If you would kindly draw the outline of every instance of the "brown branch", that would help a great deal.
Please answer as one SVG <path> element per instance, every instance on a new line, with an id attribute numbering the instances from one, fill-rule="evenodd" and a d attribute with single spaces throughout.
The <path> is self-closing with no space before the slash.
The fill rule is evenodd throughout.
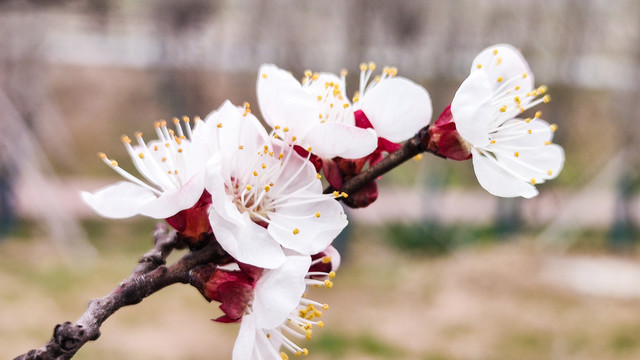
<path id="1" fill-rule="evenodd" d="M 428 129 L 427 125 L 411 138 L 406 141 L 401 148 L 390 154 L 373 166 L 370 167 L 354 177 L 344 181 L 342 188 L 337 190 L 343 191 L 348 194 L 355 194 L 372 181 L 408 160 L 424 152 L 428 152 L 427 144 L 429 140 Z M 337 189 L 329 187 L 323 193 L 330 193 Z"/>
<path id="2" fill-rule="evenodd" d="M 177 283 L 188 283 L 191 270 L 200 265 L 208 263 L 221 263 L 228 256 L 221 248 L 218 243 L 214 241 L 200 249 L 188 253 L 175 263 L 169 266 L 164 265 L 167 257 L 173 249 L 178 248 L 180 244 L 175 233 L 167 231 L 166 225 L 161 224 L 156 226 L 154 234 L 155 246 L 140 259 L 138 264 L 129 277 L 107 295 L 101 298 L 91 300 L 87 310 L 75 323 L 67 322 L 57 325 L 54 329 L 53 337 L 42 348 L 32 350 L 15 358 L 14 360 L 64 360 L 71 359 L 80 348 L 86 343 L 97 339 L 100 335 L 100 327 L 104 321 L 122 307 L 139 303 L 145 298 L 167 286 Z"/>

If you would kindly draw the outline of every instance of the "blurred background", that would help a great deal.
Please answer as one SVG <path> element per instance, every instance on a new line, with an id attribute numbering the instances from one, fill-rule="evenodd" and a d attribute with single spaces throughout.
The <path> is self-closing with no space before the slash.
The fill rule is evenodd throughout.
<path id="1" fill-rule="evenodd" d="M 337 242 L 345 257 L 333 289 L 318 291 L 312 295 L 331 304 L 323 328 L 306 345 L 315 359 L 640 359 L 640 259 L 638 251 L 640 136 L 640 2 L 632 0 L 477 1 L 345 0 L 304 1 L 110 0 L 1 0 L 0 5 L 0 245 L 0 355 L 11 357 L 46 343 L 55 324 L 80 317 L 90 299 L 104 295 L 130 274 L 139 256 L 152 246 L 153 221 L 141 217 L 119 221 L 100 219 L 79 200 L 79 190 L 93 191 L 119 178 L 94 155 L 103 151 L 131 170 L 120 135 L 152 131 L 153 121 L 179 116 L 204 116 L 229 99 L 237 105 L 248 100 L 259 117 L 254 86 L 259 65 L 270 61 L 301 77 L 304 70 L 339 72 L 343 67 L 351 71 L 347 79 L 350 94 L 357 87 L 358 65 L 364 61 L 399 67 L 399 73 L 425 86 L 432 96 L 435 117 L 445 108 L 468 73 L 472 59 L 480 50 L 495 43 L 509 43 L 522 50 L 536 76 L 536 84 L 547 84 L 553 101 L 534 110 L 543 110 L 543 118 L 559 125 L 555 140 L 566 149 L 566 165 L 558 179 L 538 187 L 542 195 L 530 200 L 493 198 L 477 184 L 470 162 L 452 162 L 429 156 L 396 169 L 381 180 L 380 199 L 370 207 L 350 212 L 350 227 Z M 77 359 L 229 359 L 238 326 L 210 323 L 220 311 L 188 286 L 172 286 L 136 306 L 119 311 L 103 325 L 101 339 L 84 347 Z"/>

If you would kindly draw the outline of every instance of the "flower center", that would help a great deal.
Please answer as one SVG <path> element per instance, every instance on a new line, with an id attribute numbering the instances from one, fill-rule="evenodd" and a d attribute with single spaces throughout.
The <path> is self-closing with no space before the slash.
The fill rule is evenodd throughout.
<path id="1" fill-rule="evenodd" d="M 317 179 L 315 175 L 305 179 L 302 173 L 309 164 L 309 154 L 306 159 L 299 157 L 291 147 L 283 145 L 264 145 L 252 158 L 249 162 L 250 166 L 242 168 L 237 167 L 226 185 L 227 194 L 231 197 L 233 202 L 241 213 L 248 213 L 252 221 L 265 226 L 273 224 L 278 225 L 270 220 L 270 216 L 279 207 L 300 204 L 308 199 L 298 200 L 293 199 L 312 185 Z M 297 228 L 289 229 L 296 235 L 301 231 Z M 319 217 L 319 212 L 308 216 Z M 233 165 L 243 165 L 239 162 Z M 296 182 L 295 186 L 291 186 L 293 182 Z M 243 148 L 237 151 L 245 151 Z"/>
<path id="2" fill-rule="evenodd" d="M 158 195 L 169 189 L 179 189 L 189 178 L 189 170 L 186 165 L 188 150 L 191 144 L 192 131 L 189 118 L 184 116 L 181 121 L 177 118 L 173 119 L 176 130 L 168 129 L 166 121 L 159 121 L 154 124 L 158 139 L 146 144 L 140 131 L 134 134 L 138 145 L 132 145 L 132 140 L 126 135 L 122 136 L 123 143 L 137 170 L 151 185 L 143 181 L 120 167 L 117 161 L 110 159 L 103 153 L 97 154 L 105 163 L 126 179 L 148 189 Z M 194 118 L 194 124 L 199 123 L 200 117 Z"/>

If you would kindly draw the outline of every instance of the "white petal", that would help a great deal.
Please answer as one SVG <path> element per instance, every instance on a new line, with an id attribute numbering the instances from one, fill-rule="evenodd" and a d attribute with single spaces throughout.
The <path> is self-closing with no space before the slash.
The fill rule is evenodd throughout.
<path id="1" fill-rule="evenodd" d="M 551 140 L 553 134 L 549 125 L 546 121 L 538 119 L 531 119 L 528 123 L 520 119 L 513 119 L 503 123 L 503 125 L 497 128 L 497 131 L 491 135 L 493 140 L 496 140 L 496 146 L 512 149 L 515 151 L 543 146 L 546 142 Z"/>
<path id="2" fill-rule="evenodd" d="M 335 199 L 328 197 L 323 197 L 312 203 L 299 203 L 309 198 L 309 197 L 292 198 L 277 208 L 270 216 L 273 223 L 268 227 L 269 233 L 284 247 L 308 255 L 316 254 L 324 250 L 335 238 L 347 224 L 347 220 L 341 205 Z M 320 212 L 320 217 L 315 216 L 316 212 Z M 294 234 L 294 229 L 300 230 Z"/>
<path id="3" fill-rule="evenodd" d="M 240 226 L 244 224 L 244 218 L 236 206 L 232 201 L 230 197 L 226 192 L 225 178 L 222 172 L 222 153 L 216 153 L 209 161 L 206 168 L 205 185 L 206 190 L 211 194 L 212 200 L 212 207 L 210 211 L 215 213 L 226 221 L 235 225 Z"/>
<path id="4" fill-rule="evenodd" d="M 237 338 L 233 348 L 232 357 L 233 360 L 257 360 L 253 355 L 256 347 L 256 333 L 257 331 L 254 314 L 248 314 L 243 316 Z"/>
<path id="5" fill-rule="evenodd" d="M 518 80 L 514 85 L 520 85 L 520 92 L 525 94 L 533 89 L 534 77 L 527 62 L 520 52 L 513 46 L 506 44 L 498 44 L 487 48 L 480 52 L 473 61 L 471 69 L 471 73 L 478 71 L 485 71 L 492 82 L 494 89 L 498 87 L 508 79 L 517 78 Z M 499 82 L 495 81 L 502 76 L 503 81 Z M 526 77 L 522 76 L 526 73 Z"/>
<path id="6" fill-rule="evenodd" d="M 427 91 L 421 86 L 405 78 L 397 77 L 381 81 L 365 93 L 362 99 L 362 109 L 378 135 L 392 142 L 400 142 L 406 140 L 415 135 L 417 131 L 429 124 L 432 114 L 431 100 Z"/>
<path id="7" fill-rule="evenodd" d="M 339 89 L 342 94 L 346 94 L 346 87 L 344 83 L 341 78 L 336 75 L 331 73 L 323 72 L 319 73 L 317 78 L 304 88 L 313 95 L 317 100 L 317 96 L 321 96 L 324 98 L 327 93 L 328 89 L 326 84 L 338 84 Z M 330 90 L 333 91 L 333 86 Z"/>
<path id="8" fill-rule="evenodd" d="M 305 158 L 299 155 L 288 146 L 283 147 L 281 144 L 274 144 L 274 149 L 275 153 L 283 153 L 286 160 L 285 166 L 281 167 L 280 176 L 276 179 L 272 179 L 276 184 L 274 191 L 279 195 L 274 195 L 275 197 L 286 196 L 301 189 L 321 197 L 323 189 L 322 182 L 316 177 L 317 173 L 314 166 Z M 280 166 L 279 162 L 274 161 L 268 166 Z"/>
<path id="9" fill-rule="evenodd" d="M 327 122 L 314 126 L 305 138 L 305 142 L 312 148 L 311 152 L 322 158 L 329 159 L 338 156 L 347 159 L 356 159 L 361 158 L 370 154 L 377 148 L 377 135 L 375 131 L 371 129 L 364 129 L 339 123 L 331 122 Z"/>
<path id="10" fill-rule="evenodd" d="M 204 191 L 204 172 L 201 172 L 187 182 L 178 189 L 170 189 L 163 192 L 161 196 L 141 206 L 139 210 L 140 214 L 154 218 L 167 218 L 174 215 L 180 211 L 192 207 L 200 198 Z"/>
<path id="11" fill-rule="evenodd" d="M 283 265 L 275 269 L 265 271 L 262 277 L 256 285 L 253 306 L 257 326 L 261 328 L 273 328 L 283 323 L 287 317 L 298 305 L 306 287 L 305 276 L 309 269 L 311 260 L 310 256 L 306 255 L 292 254 L 287 256 Z"/>
<path id="12" fill-rule="evenodd" d="M 102 216 L 110 218 L 127 218 L 139 214 L 142 207 L 152 201 L 156 200 L 156 196 L 149 190 L 141 186 L 125 181 L 123 181 L 100 189 L 94 193 L 82 192 L 81 195 L 84 201 Z"/>
<path id="13" fill-rule="evenodd" d="M 451 104 L 451 111 L 457 130 L 463 138 L 474 146 L 478 147 L 482 147 L 489 143 L 488 130 L 494 116 L 494 109 L 488 102 L 492 93 L 492 88 L 488 78 L 484 72 L 479 71 L 471 74 L 461 85 L 454 97 Z"/>
<path id="14" fill-rule="evenodd" d="M 264 119 L 270 126 L 274 127 L 279 124 L 282 128 L 289 127 L 291 136 L 295 136 L 301 139 L 306 135 L 312 125 L 314 125 L 319 113 L 317 99 L 310 93 L 303 89 L 299 82 L 289 73 L 270 64 L 264 64 L 259 68 L 257 87 L 257 96 L 259 107 Z"/>
<path id="15" fill-rule="evenodd" d="M 279 267 L 285 260 L 284 254 L 279 244 L 268 234 L 267 229 L 253 222 L 250 218 L 248 213 L 243 214 L 244 223 L 240 225 L 228 222 L 215 211 L 215 209 L 211 209 L 209 216 L 209 220 L 216 238 L 224 250 L 228 252 L 235 259 L 240 262 L 264 268 L 271 269 Z"/>
<path id="16" fill-rule="evenodd" d="M 482 155 L 474 148 L 472 151 L 472 158 L 475 174 L 481 186 L 490 193 L 496 196 L 505 197 L 514 197 L 521 196 L 527 198 L 535 197 L 538 193 L 535 187 L 523 179 L 514 176 L 506 171 L 501 167 L 494 160 Z"/>
<path id="17" fill-rule="evenodd" d="M 516 174 L 525 179 L 534 179 L 536 183 L 541 183 L 548 179 L 554 178 L 558 175 L 564 164 L 564 151 L 560 146 L 553 144 L 548 145 L 543 145 L 535 149 L 523 150 L 519 152 L 517 157 L 511 153 L 501 154 L 497 156 L 499 162 L 500 162 L 511 171 Z"/>

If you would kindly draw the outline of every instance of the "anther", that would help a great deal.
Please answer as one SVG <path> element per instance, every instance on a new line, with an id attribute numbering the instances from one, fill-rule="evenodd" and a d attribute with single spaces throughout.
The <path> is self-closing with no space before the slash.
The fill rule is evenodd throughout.
<path id="1" fill-rule="evenodd" d="M 121 140 L 125 143 L 131 144 L 131 140 L 127 135 L 123 135 L 121 138 Z"/>
<path id="2" fill-rule="evenodd" d="M 100 159 L 107 159 L 107 155 L 105 153 L 101 152 L 100 152 L 97 154 Z"/>
<path id="3" fill-rule="evenodd" d="M 530 181 L 531 184 L 534 185 L 536 184 L 536 181 L 533 177 Z"/>
<path id="4" fill-rule="evenodd" d="M 340 195 L 341 196 L 344 198 L 347 198 L 348 196 L 349 195 L 345 192 L 341 192 Z"/>
<path id="5" fill-rule="evenodd" d="M 477 64 L 476 68 L 477 66 L 477 69 L 481 69 L 482 68 L 482 64 Z"/>
<path id="6" fill-rule="evenodd" d="M 263 73 L 262 76 L 265 80 L 266 79 L 268 78 L 268 75 L 265 73 Z"/>
<path id="7" fill-rule="evenodd" d="M 270 189 L 270 186 L 269 185 L 265 185 L 264 188 L 264 189 L 267 193 Z"/>
<path id="8" fill-rule="evenodd" d="M 361 63 L 360 66 L 360 70 L 362 71 L 366 71 L 367 69 L 367 64 L 365 63 Z"/>
<path id="9" fill-rule="evenodd" d="M 497 78 L 497 82 L 499 83 L 503 81 L 503 77 L 501 76 Z"/>
<path id="10" fill-rule="evenodd" d="M 516 151 L 514 154 L 515 157 L 519 157 L 519 152 Z"/>
<path id="11" fill-rule="evenodd" d="M 552 124 L 551 126 L 550 124 L 550 129 L 553 133 L 554 132 L 557 130 L 558 126 L 556 124 Z"/>
<path id="12" fill-rule="evenodd" d="M 294 228 L 296 229 L 293 229 L 293 234 L 296 235 L 300 233 L 300 230 L 298 228 Z"/>
<path id="13" fill-rule="evenodd" d="M 553 174 L 552 170 L 547 170 L 547 175 L 551 176 Z"/>
<path id="14" fill-rule="evenodd" d="M 321 214 L 320 212 L 316 212 L 315 215 L 316 218 L 318 218 L 322 215 Z"/>
<path id="15" fill-rule="evenodd" d="M 332 261 L 332 257 L 328 256 L 324 256 L 322 259 L 322 263 L 326 264 L 331 262 Z"/>
<path id="16" fill-rule="evenodd" d="M 540 118 L 542 116 L 542 112 L 541 111 L 537 111 L 534 116 L 536 118 Z"/>
<path id="17" fill-rule="evenodd" d="M 317 172 L 316 177 L 317 179 L 321 179 L 322 177 L 322 175 L 318 173 Z"/>
<path id="18" fill-rule="evenodd" d="M 333 283 L 332 281 L 327 279 L 327 280 L 324 281 L 324 286 L 327 288 L 331 288 L 333 287 Z"/>
<path id="19" fill-rule="evenodd" d="M 508 106 L 504 105 L 499 109 L 499 111 L 504 113 L 505 111 L 506 113 L 507 108 L 507 107 Z"/>
<path id="20" fill-rule="evenodd" d="M 549 96 L 548 94 L 543 97 L 543 102 L 546 103 L 550 102 L 551 99 L 550 94 Z"/>
<path id="21" fill-rule="evenodd" d="M 246 185 L 245 188 L 247 191 L 251 191 L 252 190 L 252 186 L 250 185 Z"/>

